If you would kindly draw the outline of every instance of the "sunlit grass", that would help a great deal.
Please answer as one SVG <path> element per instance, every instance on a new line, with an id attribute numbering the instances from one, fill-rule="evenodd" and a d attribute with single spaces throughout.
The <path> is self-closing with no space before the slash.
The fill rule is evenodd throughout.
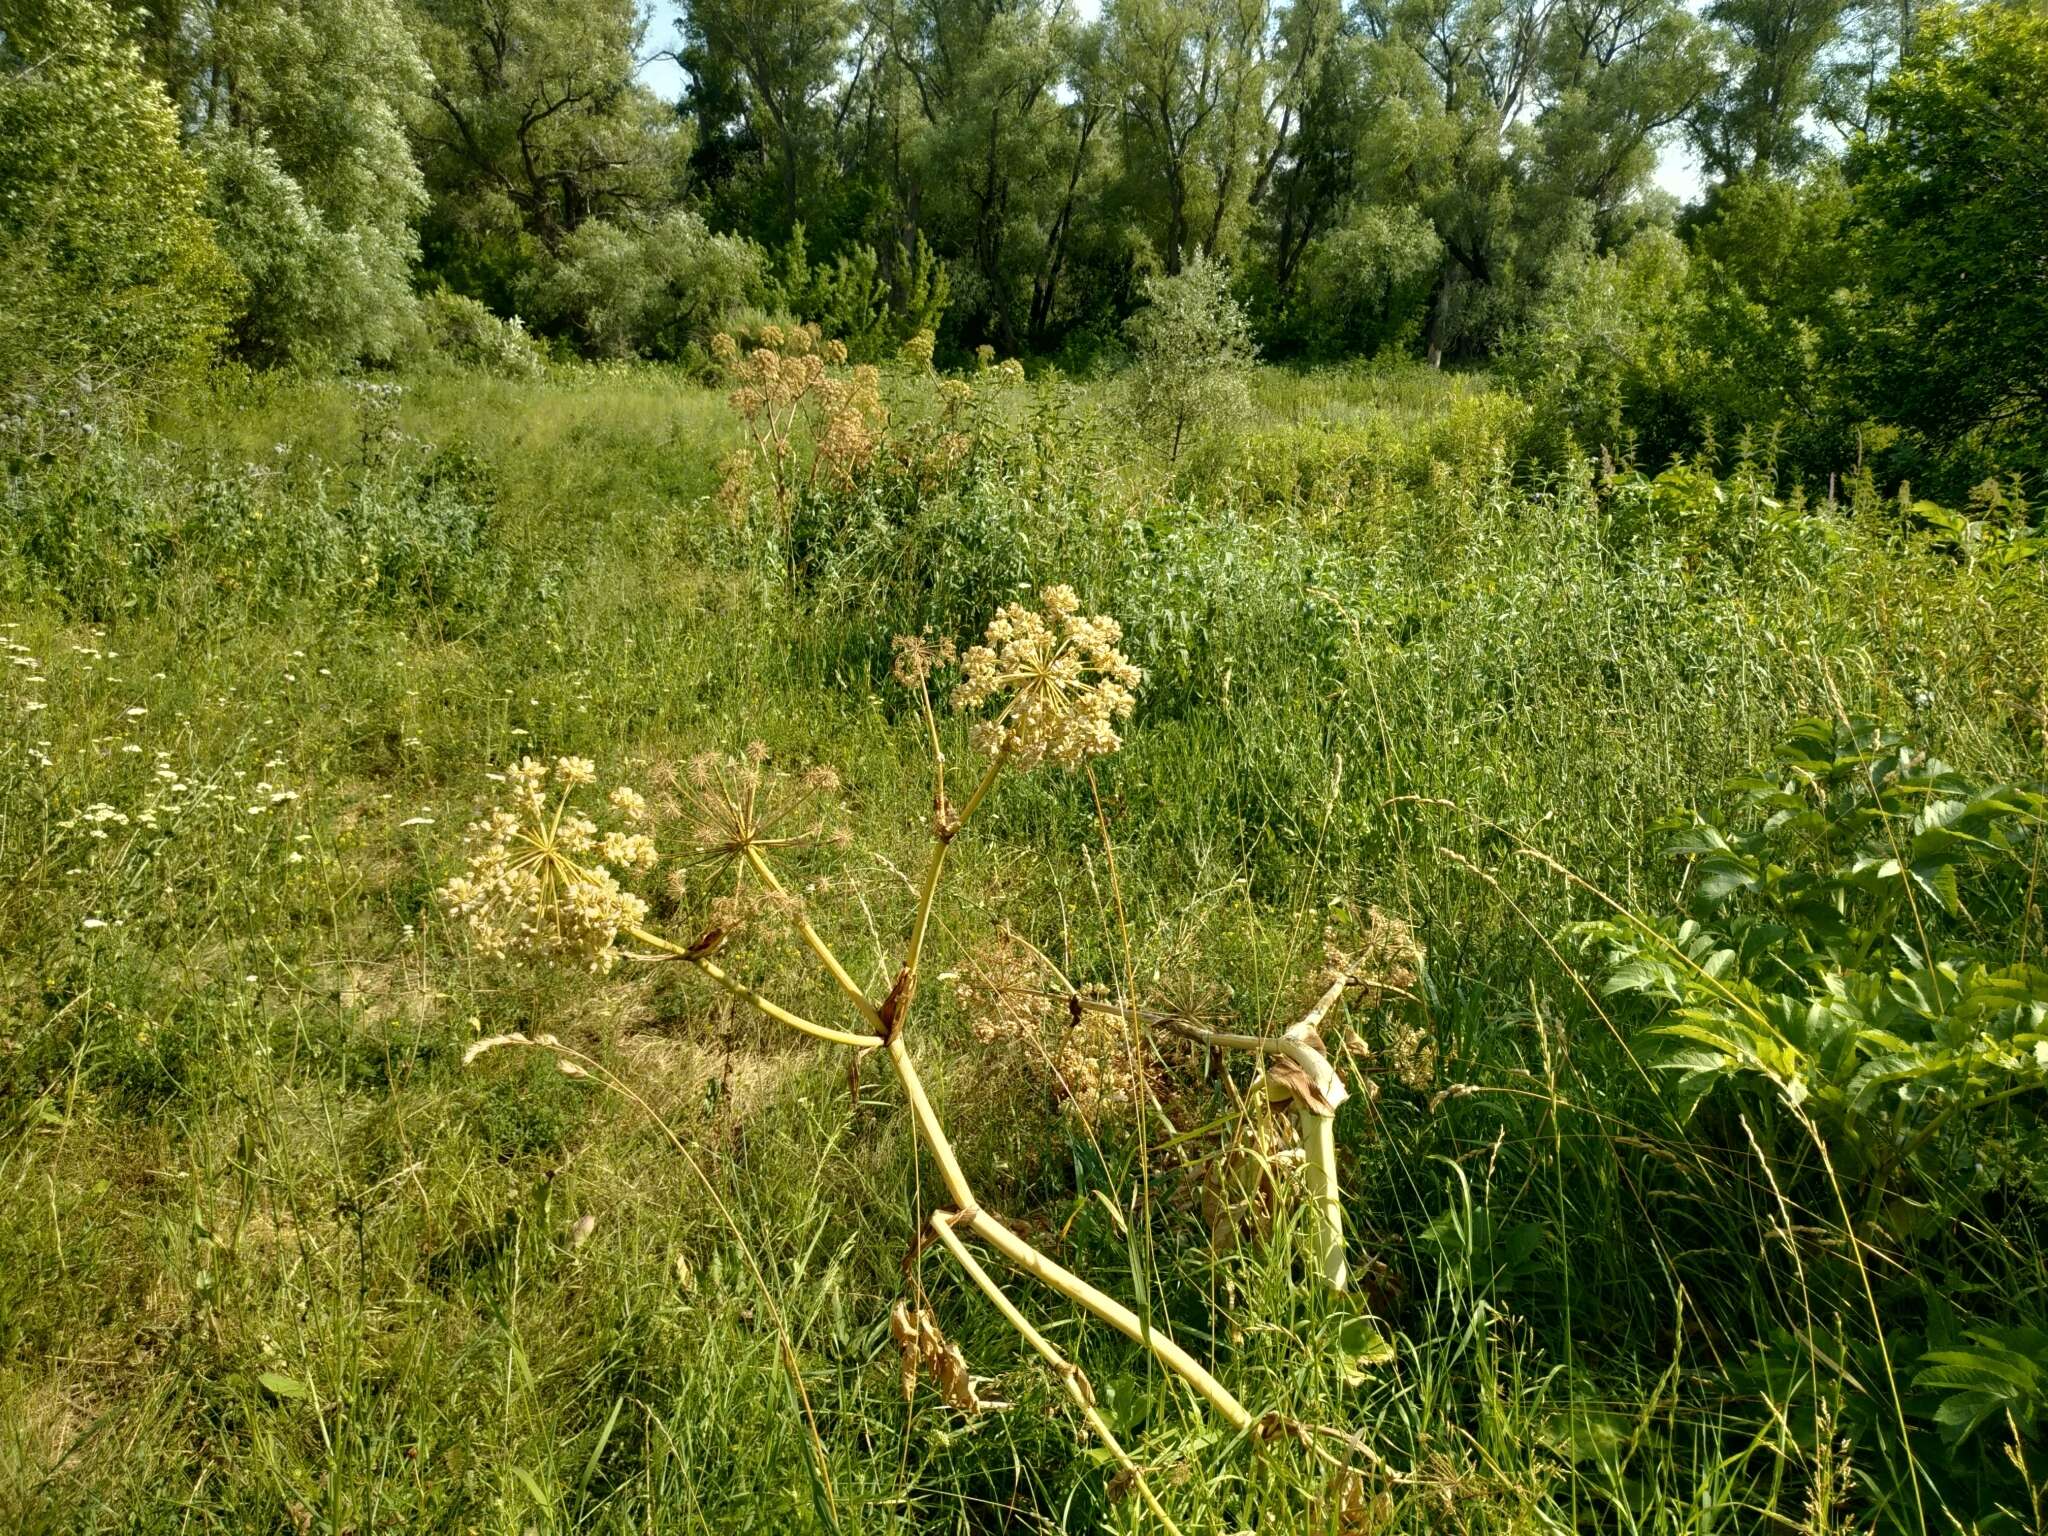
<path id="1" fill-rule="evenodd" d="M 1221 435 L 1174 478 L 1121 434 L 1109 385 L 1067 400 L 1040 448 L 1005 439 L 983 478 L 824 532 L 808 588 L 791 593 L 712 499 L 738 428 L 717 393 L 647 369 L 521 383 L 425 376 L 385 405 L 337 383 L 260 381 L 171 426 L 154 464 L 89 482 L 132 565 L 80 570 L 89 613 L 14 545 L 0 553 L 1 631 L 31 662 L 0 675 L 0 1516 L 7 1529 L 818 1529 L 805 1429 L 735 1244 L 659 1131 L 534 1055 L 464 1072 L 462 1051 L 498 1032 L 553 1033 L 635 1084 L 689 1144 L 746 1230 L 796 1346 L 846 1530 L 1147 1527 L 1037 1358 L 920 1234 L 939 1199 L 886 1073 L 863 1073 L 661 973 L 583 982 L 482 964 L 432 906 L 491 763 L 574 753 L 616 780 L 760 737 L 779 762 L 838 766 L 867 850 L 826 937 L 878 994 L 931 827 L 923 725 L 885 682 L 895 633 L 967 639 L 1018 588 L 1065 580 L 1120 620 L 1147 684 L 1100 779 L 1124 922 L 1085 781 L 1021 780 L 951 855 L 960 901 L 932 933 L 939 971 L 986 944 L 1007 915 L 1077 979 L 1167 963 L 1192 930 L 1240 1010 L 1277 1019 L 1335 901 L 1405 916 L 1428 945 L 1432 1075 L 1390 1073 L 1387 1021 L 1361 1010 L 1337 1130 L 1358 1293 L 1334 1298 L 1301 1283 L 1305 1234 L 1293 1223 L 1212 1255 L 1194 1178 L 1114 1121 L 1091 1136 L 1028 1073 L 991 1071 L 945 988 L 932 985 L 924 1073 L 974 1181 L 1072 1269 L 1153 1305 L 1245 1404 L 1316 1429 L 1238 1444 L 1112 1332 L 1012 1292 L 1095 1384 L 1104 1414 L 1183 1529 L 1747 1531 L 1802 1523 L 1827 1443 L 1812 1415 L 1840 1385 L 1743 1374 L 1774 1331 L 1863 1326 L 1813 1314 L 1760 1258 L 1782 1218 L 1748 1144 L 1680 1136 L 1616 1037 L 1626 1032 L 1544 944 L 1583 905 L 1511 840 L 1540 846 L 1635 906 L 1670 896 L 1650 826 L 1764 755 L 1785 719 L 1844 706 L 1897 720 L 1986 778 L 2039 770 L 2040 578 L 1963 567 L 1845 513 L 1800 545 L 1729 561 L 1616 537 L 1586 488 L 1517 485 L 1487 440 L 1506 408 L 1472 380 L 1261 375 L 1257 431 Z M 325 471 L 398 545 L 452 504 L 481 511 L 478 550 L 424 547 L 373 582 L 294 588 L 291 544 L 263 541 Z M 1011 1410 L 961 1418 L 927 1390 L 904 1406 L 887 1314 L 915 1290 Z M 1867 1521 L 1899 1489 L 1893 1448 L 1857 1445 L 1844 1504 Z M 2032 1241 L 2023 1215 L 1982 1246 L 1984 1289 L 2014 1284 Z M 391 425 L 441 478 L 385 471 L 369 438 Z M 793 954 L 769 954 L 762 980 L 825 1006 Z M 1003 416 L 1019 436 L 1048 408 L 1020 391 Z"/>

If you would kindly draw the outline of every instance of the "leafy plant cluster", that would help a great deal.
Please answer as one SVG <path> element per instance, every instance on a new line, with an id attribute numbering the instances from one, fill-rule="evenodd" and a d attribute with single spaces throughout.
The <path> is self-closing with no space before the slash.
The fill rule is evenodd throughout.
<path id="1" fill-rule="evenodd" d="M 21 451 L 30 421 L 14 423 L 15 451 L 0 493 L 7 535 L 0 552 L 0 591 L 59 602 L 82 620 L 102 623 L 159 606 L 171 593 L 195 584 L 235 608 L 274 613 L 305 605 L 347 611 L 408 613 L 439 624 L 488 629 L 516 595 L 519 564 L 493 530 L 494 478 L 460 449 L 428 444 L 402 431 L 396 416 L 399 384 L 359 384 L 365 414 L 353 464 L 338 466 L 296 459 L 285 443 L 262 461 L 194 460 L 157 445 L 110 433 L 90 440 L 81 452 Z"/>
<path id="2" fill-rule="evenodd" d="M 1644 1000 L 1658 1011 L 1636 1036 L 1672 1080 L 1671 1109 L 1697 1135 L 1738 1116 L 1792 1210 L 1824 1211 L 1860 1269 L 1879 1271 L 1869 1299 L 1880 1350 L 1887 1334 L 1918 1398 L 1899 1413 L 1926 1414 L 1951 1441 L 2039 1432 L 2047 1406 L 2048 1338 L 2038 1327 L 2038 1291 L 1968 1284 L 1944 1296 L 1940 1277 L 1972 1266 L 1963 1254 L 1976 1235 L 2008 1221 L 2026 1227 L 2048 1215 L 2048 1129 L 2040 1114 L 2048 1079 L 2048 966 L 2043 966 L 2042 876 L 2048 872 L 2048 785 L 1985 782 L 1959 772 L 1871 720 L 1815 718 L 1794 725 L 1764 772 L 1733 781 L 1726 813 L 1691 813 L 1666 825 L 1665 848 L 1683 861 L 1687 916 L 1646 918 L 1624 912 L 1579 926 L 1580 938 L 1606 955 L 1605 992 Z M 1814 1254 L 1821 1273 L 1845 1264 L 1839 1254 Z"/>

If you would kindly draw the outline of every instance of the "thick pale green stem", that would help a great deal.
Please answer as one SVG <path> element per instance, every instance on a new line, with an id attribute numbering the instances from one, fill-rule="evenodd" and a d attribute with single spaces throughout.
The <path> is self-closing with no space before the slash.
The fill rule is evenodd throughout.
<path id="1" fill-rule="evenodd" d="M 1093 1390 L 1081 1368 L 1071 1363 L 1035 1328 L 984 1269 L 952 1228 L 954 1212 L 936 1211 L 929 1224 L 946 1249 L 1001 1314 L 1050 1367 L 1091 1428 L 1124 1470 L 1131 1475 L 1150 1509 L 1173 1536 L 1179 1536 L 1179 1529 L 1157 1500 L 1142 1471 L 1123 1448 L 1097 1407 Z"/>
<path id="2" fill-rule="evenodd" d="M 1235 1428 L 1248 1428 L 1252 1417 L 1234 1396 L 1168 1336 L 1148 1326 L 1135 1313 L 1056 1263 L 981 1209 L 923 1087 L 902 1036 L 890 1039 L 887 1054 L 904 1088 L 915 1123 L 937 1162 L 952 1200 L 965 1213 L 974 1231 L 1019 1269 L 1055 1289 L 1146 1347 L 1221 1411 Z"/>
<path id="3" fill-rule="evenodd" d="M 862 1035 L 819 1025 L 777 1004 L 735 977 L 706 957 L 692 955 L 687 949 L 642 928 L 622 929 L 626 936 L 668 958 L 684 960 L 731 994 L 743 1000 L 767 1017 L 819 1040 L 864 1049 L 876 1048 L 884 1042 L 879 1035 Z"/>
<path id="4" fill-rule="evenodd" d="M 800 937 L 867 1022 L 879 1033 L 887 1032 L 877 1006 L 846 970 L 831 949 L 800 910 L 794 913 L 793 920 Z M 778 896 L 787 894 L 769 866 L 756 849 L 750 847 L 746 851 L 747 860 L 759 876 Z"/>
<path id="5" fill-rule="evenodd" d="M 974 1209 L 978 1203 L 926 1093 L 900 1032 L 887 1042 L 887 1053 L 902 1085 L 916 1125 L 939 1167 L 950 1197 L 962 1209 Z"/>
<path id="6" fill-rule="evenodd" d="M 863 1035 L 816 1024 L 781 1007 L 752 988 L 734 978 L 709 959 L 697 958 L 689 961 L 711 980 L 751 1005 L 766 1016 L 822 1041 L 863 1049 L 870 1049 L 883 1044 L 880 1035 Z"/>
<path id="7" fill-rule="evenodd" d="M 1314 1243 L 1318 1268 L 1325 1283 L 1334 1291 L 1346 1291 L 1348 1284 L 1348 1268 L 1344 1238 L 1342 1205 L 1336 1165 L 1334 1115 L 1321 1114 L 1304 1106 L 1297 1110 L 1297 1119 L 1306 1156 L 1307 1183 L 1315 1215 Z"/>
<path id="8" fill-rule="evenodd" d="M 1003 1255 L 1010 1264 L 1060 1293 L 1143 1346 L 1182 1377 L 1236 1429 L 1248 1430 L 1253 1423 L 1251 1414 L 1222 1384 L 1170 1337 L 1149 1326 L 1130 1309 L 1087 1283 L 1012 1232 L 986 1211 L 975 1209 L 968 1218 L 973 1231 Z"/>
<path id="9" fill-rule="evenodd" d="M 919 897 L 911 938 L 901 972 L 914 980 L 920 960 L 938 887 L 953 837 L 973 814 L 995 783 L 1005 763 L 1005 754 L 998 753 L 956 817 L 937 829 Z M 934 814 L 943 819 L 948 814 L 941 795 Z"/>

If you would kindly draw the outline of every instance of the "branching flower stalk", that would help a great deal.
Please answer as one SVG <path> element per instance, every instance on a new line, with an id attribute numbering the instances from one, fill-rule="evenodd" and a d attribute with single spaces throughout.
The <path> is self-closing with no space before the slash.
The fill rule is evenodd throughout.
<path id="1" fill-rule="evenodd" d="M 1165 1332 L 1052 1259 L 990 1213 L 974 1192 L 912 1059 L 907 1034 L 934 906 L 951 844 L 1007 771 L 1028 771 L 1049 761 L 1074 767 L 1120 747 L 1115 724 L 1130 715 L 1140 674 L 1122 654 L 1115 621 L 1082 615 L 1072 589 L 1053 586 L 1034 608 L 1008 604 L 990 621 L 984 642 L 959 655 L 954 707 L 984 713 L 971 735 L 987 761 L 964 803 L 952 805 L 930 683 L 935 671 L 956 661 L 950 645 L 900 640 L 895 675 L 920 699 L 934 771 L 931 838 L 911 928 L 891 986 L 879 1000 L 866 993 L 811 922 L 775 864 L 795 850 L 832 839 L 811 806 L 837 786 L 827 774 L 814 774 L 792 787 L 767 768 L 765 751 L 692 763 L 684 808 L 696 828 L 691 862 L 732 880 L 733 891 L 712 901 L 706 926 L 685 942 L 651 930 L 646 903 L 623 888 L 613 870 L 644 874 L 656 861 L 652 842 L 635 830 L 603 831 L 573 808 L 573 795 L 596 778 L 592 764 L 563 758 L 551 768 L 527 759 L 506 774 L 511 803 L 473 825 L 470 869 L 444 887 L 443 900 L 491 955 L 519 951 L 605 973 L 620 959 L 683 964 L 771 1020 L 828 1043 L 885 1053 L 952 1205 L 932 1217 L 942 1244 L 1055 1371 L 1095 1429 L 1112 1447 L 1078 1370 L 1060 1360 L 967 1254 L 958 1234 L 970 1232 L 1022 1271 L 1149 1350 L 1237 1430 L 1250 1431 L 1254 1418 L 1231 1392 Z M 1268 1076 L 1309 1107 L 1314 1126 L 1304 1123 L 1321 1219 L 1320 1261 L 1326 1278 L 1343 1282 L 1342 1234 L 1328 1121 L 1343 1091 L 1313 1032 L 1345 987 L 1339 982 L 1301 1023 L 1273 1040 L 1208 1031 L 1206 1044 L 1264 1050 L 1276 1060 Z M 745 925 L 765 914 L 785 919 L 857 1016 L 858 1030 L 824 1025 L 765 996 L 714 959 Z M 646 817 L 645 801 L 621 788 L 609 803 L 630 824 Z M 1185 1033 L 1197 1027 L 1177 1019 L 1166 1026 Z"/>

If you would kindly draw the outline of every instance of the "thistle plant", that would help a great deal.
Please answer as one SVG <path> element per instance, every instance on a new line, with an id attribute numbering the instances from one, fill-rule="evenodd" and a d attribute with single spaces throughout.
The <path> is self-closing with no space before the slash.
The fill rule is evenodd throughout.
<path id="1" fill-rule="evenodd" d="M 490 955 L 517 954 L 603 973 L 619 962 L 687 965 L 770 1020 L 822 1041 L 886 1057 L 949 1202 L 931 1215 L 932 1235 L 1055 1372 L 1084 1416 L 1122 1461 L 1083 1374 L 1030 1325 L 965 1244 L 972 1236 L 1017 1269 L 1142 1345 L 1239 1431 L 1253 1427 L 1253 1414 L 1160 1326 L 1067 1269 L 1004 1222 L 977 1194 L 930 1099 L 911 1050 L 912 1024 L 950 848 L 1007 774 L 1082 767 L 1117 750 L 1142 677 L 1123 652 L 1116 621 L 1084 614 L 1072 589 L 1051 586 L 1034 605 L 1006 604 L 964 653 L 941 641 L 899 638 L 893 675 L 915 697 L 932 768 L 932 808 L 923 874 L 892 982 L 879 997 L 863 987 L 811 920 L 796 859 L 847 838 L 835 821 L 837 778 L 826 768 L 795 776 L 773 768 L 764 749 L 696 759 L 667 785 L 690 835 L 672 861 L 693 898 L 677 902 L 678 932 L 656 932 L 645 903 L 621 883 L 655 869 L 659 856 L 639 825 L 647 806 L 632 789 L 614 789 L 605 809 L 621 825 L 606 831 L 579 803 L 596 792 L 594 767 L 580 759 L 520 763 L 503 777 L 509 802 L 475 824 L 470 868 L 444 887 L 444 901 Z M 1371 983 L 1352 958 L 1337 955 L 1310 1008 L 1277 1035 L 1234 1032 L 1203 1006 L 1145 1007 L 1082 992 L 1060 977 L 1056 995 L 1070 1017 L 1174 1035 L 1216 1050 L 1244 1050 L 1262 1057 L 1267 1093 L 1297 1112 L 1305 1152 L 1319 1275 L 1334 1288 L 1347 1282 L 1332 1122 L 1346 1091 L 1317 1033 L 1348 992 Z M 780 927 L 815 959 L 848 1019 L 828 1025 L 767 996 L 726 966 L 737 932 L 754 924 Z M 979 1401 L 932 1320 L 904 1313 L 895 1320 L 910 1380 L 922 1362 L 959 1402 Z M 973 720 L 969 736 L 978 758 L 963 798 L 950 781 L 935 692 Z M 1022 968 L 989 986 L 990 995 L 1020 993 Z M 941 674 L 958 672 L 951 689 L 934 688 Z"/>

